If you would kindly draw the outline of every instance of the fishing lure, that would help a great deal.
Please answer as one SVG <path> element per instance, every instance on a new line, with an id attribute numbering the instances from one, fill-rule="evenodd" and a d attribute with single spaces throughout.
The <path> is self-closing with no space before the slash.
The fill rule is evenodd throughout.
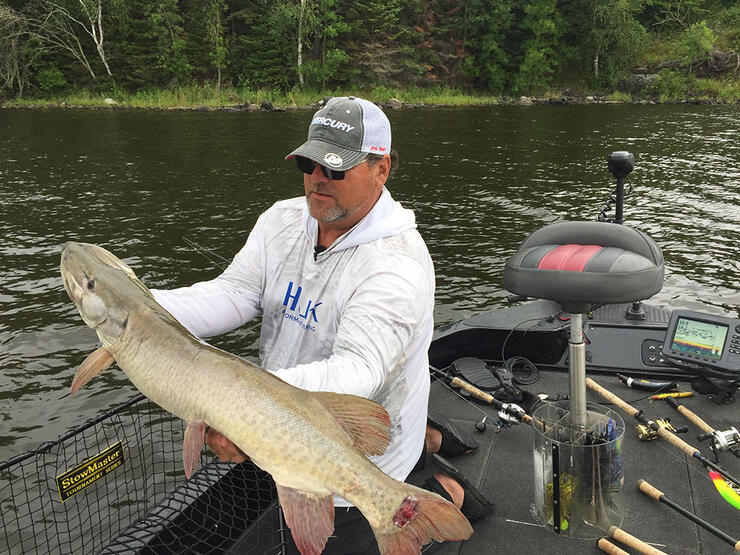
<path id="1" fill-rule="evenodd" d="M 740 494 L 729 484 L 723 478 L 720 474 L 712 470 L 709 470 L 709 475 L 721 496 L 731 505 L 740 511 Z"/>

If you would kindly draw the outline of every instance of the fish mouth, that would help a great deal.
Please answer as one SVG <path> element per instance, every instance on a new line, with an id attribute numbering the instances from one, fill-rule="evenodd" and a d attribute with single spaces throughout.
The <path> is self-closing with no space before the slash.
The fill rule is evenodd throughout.
<path id="1" fill-rule="evenodd" d="M 86 273 L 80 265 L 74 262 L 73 251 L 75 243 L 68 242 L 64 246 L 61 257 L 60 269 L 64 288 L 69 298 L 78 306 L 82 298 L 84 290 L 83 285 Z"/>

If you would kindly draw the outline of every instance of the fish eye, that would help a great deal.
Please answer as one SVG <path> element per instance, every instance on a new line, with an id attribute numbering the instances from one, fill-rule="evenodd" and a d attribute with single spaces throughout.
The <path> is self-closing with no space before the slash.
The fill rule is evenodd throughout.
<path id="1" fill-rule="evenodd" d="M 90 279 L 88 282 L 87 286 L 89 290 L 92 290 L 95 286 L 95 281 L 94 279 Z"/>

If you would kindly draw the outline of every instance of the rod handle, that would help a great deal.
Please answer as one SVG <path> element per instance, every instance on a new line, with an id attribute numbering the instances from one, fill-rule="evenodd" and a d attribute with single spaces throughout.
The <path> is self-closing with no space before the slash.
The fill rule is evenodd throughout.
<path id="1" fill-rule="evenodd" d="M 609 541 L 605 538 L 600 538 L 597 543 L 597 546 L 603 551 L 609 554 L 614 555 L 628 555 L 630 554 Z"/>
<path id="2" fill-rule="evenodd" d="M 664 428 L 659 428 L 656 433 L 662 438 L 676 447 L 691 457 L 693 457 L 695 453 L 699 453 L 699 450 L 685 442 L 673 433 L 668 430 Z"/>
<path id="3" fill-rule="evenodd" d="M 467 382 L 457 377 L 453 377 L 450 383 L 452 386 L 457 387 L 466 391 L 475 397 L 489 404 L 493 404 L 494 397 L 491 395 L 486 393 L 478 388 Z"/>
<path id="4" fill-rule="evenodd" d="M 666 555 L 665 552 L 659 550 L 615 526 L 609 528 L 609 536 L 626 545 L 646 555 Z"/>
<path id="5" fill-rule="evenodd" d="M 710 425 L 694 413 L 682 405 L 675 408 L 691 422 L 696 426 L 705 432 L 711 434 L 715 431 Z"/>
<path id="6" fill-rule="evenodd" d="M 647 482 L 643 479 L 639 479 L 637 483 L 639 490 L 643 493 L 657 501 L 660 501 L 660 498 L 665 494 Z"/>
<path id="7" fill-rule="evenodd" d="M 609 391 L 598 384 L 590 378 L 586 378 L 586 386 L 591 389 L 618 407 L 631 416 L 634 417 L 639 411 L 614 394 Z"/>

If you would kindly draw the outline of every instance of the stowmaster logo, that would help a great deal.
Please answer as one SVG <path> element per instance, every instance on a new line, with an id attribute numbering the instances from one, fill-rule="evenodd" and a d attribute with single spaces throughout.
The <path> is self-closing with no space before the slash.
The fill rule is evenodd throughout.
<path id="1" fill-rule="evenodd" d="M 300 304 L 302 291 L 302 287 L 290 281 L 287 287 L 284 299 L 282 312 L 285 319 L 293 321 L 308 331 L 315 332 L 317 327 L 313 324 L 318 324 L 316 309 L 323 303 L 314 301 L 309 299 L 305 305 Z"/>

